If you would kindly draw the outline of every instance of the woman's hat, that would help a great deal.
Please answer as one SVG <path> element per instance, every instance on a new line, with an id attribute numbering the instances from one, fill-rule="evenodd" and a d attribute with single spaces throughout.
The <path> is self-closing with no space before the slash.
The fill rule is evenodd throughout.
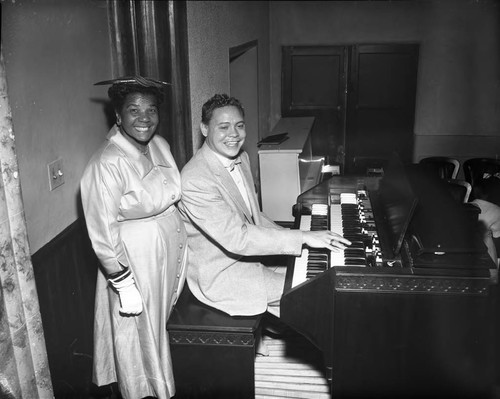
<path id="1" fill-rule="evenodd" d="M 106 85 L 129 84 L 133 84 L 145 87 L 155 87 L 159 89 L 163 89 L 167 86 L 171 85 L 170 83 L 150 78 L 140 76 L 132 76 L 122 77 L 110 80 L 103 81 L 95 83 L 94 85 Z"/>

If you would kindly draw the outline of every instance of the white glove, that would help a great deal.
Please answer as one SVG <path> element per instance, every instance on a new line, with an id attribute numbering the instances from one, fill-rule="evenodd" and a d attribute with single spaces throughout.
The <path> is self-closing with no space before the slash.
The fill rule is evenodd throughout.
<path id="1" fill-rule="evenodd" d="M 126 272 L 117 278 L 108 280 L 118 293 L 121 306 L 119 310 L 121 315 L 139 315 L 143 311 L 142 298 L 136 286 L 135 281 L 129 269 Z"/>

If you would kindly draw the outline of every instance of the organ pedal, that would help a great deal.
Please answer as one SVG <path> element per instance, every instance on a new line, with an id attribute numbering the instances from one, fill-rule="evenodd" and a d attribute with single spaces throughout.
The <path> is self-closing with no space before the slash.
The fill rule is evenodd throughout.
<path id="1" fill-rule="evenodd" d="M 309 342 L 298 334 L 290 332 L 282 338 L 274 338 L 267 336 L 262 337 L 269 350 L 269 356 L 257 356 L 255 362 L 255 399 L 283 398 L 331 399 L 329 384 L 325 376 L 321 353 Z"/>

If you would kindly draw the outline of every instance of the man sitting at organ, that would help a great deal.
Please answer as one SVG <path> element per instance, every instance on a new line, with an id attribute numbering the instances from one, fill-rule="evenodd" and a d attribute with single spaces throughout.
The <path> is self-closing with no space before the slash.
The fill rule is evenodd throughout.
<path id="1" fill-rule="evenodd" d="M 207 101 L 202 108 L 201 132 L 205 138 L 204 144 L 182 170 L 182 199 L 179 207 L 188 233 L 188 257 L 187 280 L 189 288 L 196 298 L 206 304 L 232 315 L 255 315 L 267 311 L 279 316 L 279 302 L 283 292 L 285 275 L 261 264 L 262 257 L 269 255 L 300 255 L 303 245 L 315 248 L 327 248 L 333 251 L 343 250 L 351 242 L 332 231 L 303 231 L 284 228 L 271 221 L 260 211 L 257 198 L 248 155 L 242 149 L 246 136 L 243 107 L 239 101 L 233 97 L 217 94 Z"/>

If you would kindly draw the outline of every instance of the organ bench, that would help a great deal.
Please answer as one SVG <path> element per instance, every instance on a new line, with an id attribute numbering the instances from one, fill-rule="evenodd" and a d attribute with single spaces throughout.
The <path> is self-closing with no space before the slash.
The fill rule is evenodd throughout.
<path id="1" fill-rule="evenodd" d="M 201 303 L 193 295 L 186 284 L 174 308 L 167 324 L 169 336 L 176 390 L 175 398 L 183 399 L 188 398 L 254 398 L 255 389 L 254 384 L 254 367 L 256 344 L 260 338 L 262 315 L 250 316 L 230 316 L 225 313 Z"/>

